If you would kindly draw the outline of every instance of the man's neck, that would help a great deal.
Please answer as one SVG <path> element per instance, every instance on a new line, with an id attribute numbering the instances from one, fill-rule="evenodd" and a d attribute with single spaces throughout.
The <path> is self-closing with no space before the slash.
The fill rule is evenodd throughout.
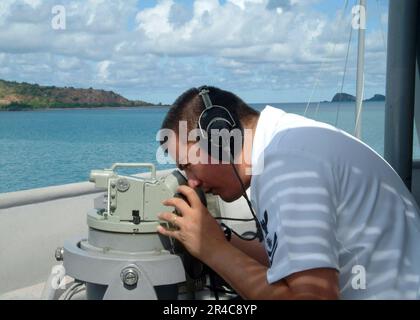
<path id="1" fill-rule="evenodd" d="M 255 116 L 247 122 L 244 126 L 244 145 L 241 153 L 239 156 L 240 161 L 236 165 L 237 168 L 246 189 L 250 186 L 252 175 L 251 176 L 252 168 L 252 148 L 255 135 L 259 118 L 259 116 Z"/>

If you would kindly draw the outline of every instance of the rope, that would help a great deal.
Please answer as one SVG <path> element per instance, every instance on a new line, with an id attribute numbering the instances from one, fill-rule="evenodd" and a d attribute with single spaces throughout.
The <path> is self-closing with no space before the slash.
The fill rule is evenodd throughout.
<path id="1" fill-rule="evenodd" d="M 384 50 L 385 53 L 386 51 L 386 44 L 384 28 L 381 18 L 381 9 L 379 4 L 379 0 L 376 0 L 377 9 L 378 19 L 380 24 L 380 28 L 381 34 Z"/>
<path id="2" fill-rule="evenodd" d="M 314 119 L 317 119 L 319 109 L 320 105 L 320 101 L 319 101 L 316 108 Z"/>
<path id="3" fill-rule="evenodd" d="M 338 122 L 338 118 L 340 110 L 342 98 L 343 91 L 345 78 L 348 62 L 348 60 L 350 48 L 352 38 L 353 30 L 351 23 L 350 24 L 350 32 L 348 42 L 347 49 L 343 74 L 340 90 L 340 98 L 339 103 L 337 107 L 336 118 L 334 126 L 337 126 Z"/>
<path id="4" fill-rule="evenodd" d="M 326 62 L 327 59 L 324 59 L 321 64 L 319 73 L 312 89 L 311 95 L 305 108 L 303 115 L 305 116 L 309 108 L 309 106 L 313 97 L 313 95 L 320 81 L 322 70 L 323 72 L 323 67 Z M 344 5 L 340 13 L 339 19 L 338 19 L 337 23 L 342 20 L 344 13 L 347 8 L 348 4 L 348 0 L 345 0 Z M 332 55 L 334 55 L 337 44 L 337 42 L 334 42 L 332 53 Z"/>

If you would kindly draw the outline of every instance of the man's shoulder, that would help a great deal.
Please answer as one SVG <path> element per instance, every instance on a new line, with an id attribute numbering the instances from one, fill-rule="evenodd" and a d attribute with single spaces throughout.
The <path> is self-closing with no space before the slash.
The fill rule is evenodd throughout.
<path id="1" fill-rule="evenodd" d="M 259 120 L 257 131 L 261 131 L 261 133 L 265 138 L 265 140 L 273 140 L 279 136 L 287 132 L 287 138 L 289 139 L 302 137 L 302 135 L 310 136 L 325 135 L 323 136 L 334 135 L 342 136 L 344 138 L 348 138 L 345 132 L 329 124 L 311 119 L 295 113 L 288 113 L 278 108 L 267 105 L 265 109 L 261 113 Z M 301 140 L 304 142 L 305 138 Z"/>
<path id="2" fill-rule="evenodd" d="M 308 125 L 296 126 L 289 126 L 277 132 L 273 135 L 271 140 L 266 146 L 265 152 L 268 156 L 272 153 L 288 155 L 287 154 L 301 155 L 302 157 L 309 156 L 310 158 L 318 156 L 319 158 L 323 159 L 331 153 L 339 152 L 342 147 L 350 147 L 347 145 L 354 143 L 354 139 L 339 131 L 332 127 L 308 123 Z"/>

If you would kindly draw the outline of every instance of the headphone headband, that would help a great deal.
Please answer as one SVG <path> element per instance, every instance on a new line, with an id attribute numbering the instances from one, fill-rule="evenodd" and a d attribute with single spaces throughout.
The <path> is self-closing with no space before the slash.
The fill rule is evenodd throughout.
<path id="1" fill-rule="evenodd" d="M 208 141 L 208 152 L 210 152 L 212 144 L 222 149 L 229 145 L 232 153 L 234 149 L 233 141 L 229 138 L 223 140 L 223 136 L 217 135 L 216 136 L 212 135 L 212 130 L 215 129 L 218 131 L 226 129 L 230 133 L 234 129 L 238 129 L 242 130 L 239 120 L 235 119 L 226 107 L 218 105 L 213 105 L 209 95 L 210 89 L 206 86 L 202 86 L 197 89 L 203 101 L 205 108 L 200 115 L 198 121 L 198 126 L 202 138 Z M 222 156 L 219 154 L 220 160 Z"/>
<path id="2" fill-rule="evenodd" d="M 207 86 L 203 86 L 198 88 L 199 92 L 199 94 L 202 98 L 206 109 L 208 109 L 212 107 L 213 105 L 211 101 L 209 96 L 209 92 L 210 92 Z"/>

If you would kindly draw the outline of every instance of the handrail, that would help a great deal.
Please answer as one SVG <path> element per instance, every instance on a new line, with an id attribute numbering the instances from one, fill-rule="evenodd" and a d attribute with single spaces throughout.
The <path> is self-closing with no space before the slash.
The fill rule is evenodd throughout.
<path id="1" fill-rule="evenodd" d="M 87 194 L 98 193 L 102 190 L 95 188 L 94 183 L 84 182 L 80 183 L 75 183 L 49 187 L 26 190 L 0 194 L 0 209 L 4 209 L 38 203 L 60 199 L 79 196 Z"/>
<path id="2" fill-rule="evenodd" d="M 94 187 L 94 183 L 86 182 L 82 182 L 76 183 L 33 189 L 6 193 L 0 193 L 0 214 L 2 209 L 5 209 L 44 202 L 66 198 L 74 197 L 91 194 L 104 192 L 105 191 Z M 158 177 L 168 174 L 174 169 L 158 170 Z M 139 177 L 150 176 L 150 173 L 143 173 L 134 175 Z"/>

